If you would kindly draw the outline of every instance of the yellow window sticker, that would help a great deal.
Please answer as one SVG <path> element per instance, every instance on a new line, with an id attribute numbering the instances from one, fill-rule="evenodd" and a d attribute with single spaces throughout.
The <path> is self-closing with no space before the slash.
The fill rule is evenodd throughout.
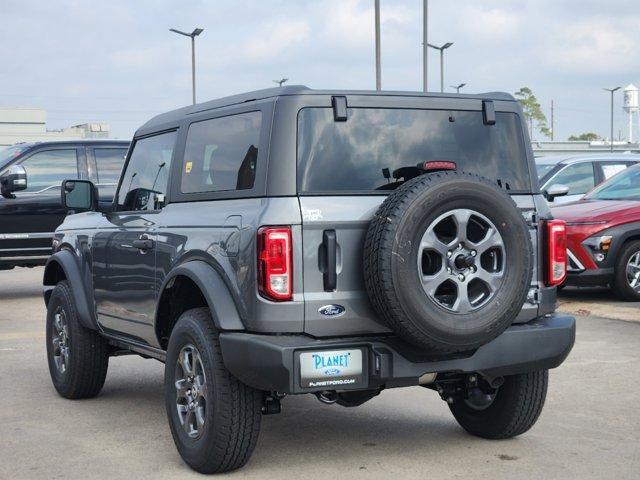
<path id="1" fill-rule="evenodd" d="M 193 162 L 189 161 L 188 160 L 185 164 L 185 173 L 189 174 L 191 171 L 192 170 L 192 166 Z"/>

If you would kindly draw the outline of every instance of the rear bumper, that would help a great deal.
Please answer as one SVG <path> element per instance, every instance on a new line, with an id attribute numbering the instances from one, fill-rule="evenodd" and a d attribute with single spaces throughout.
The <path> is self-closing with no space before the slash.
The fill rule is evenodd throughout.
<path id="1" fill-rule="evenodd" d="M 614 273 L 614 268 L 599 268 L 597 269 L 587 269 L 580 272 L 569 272 L 565 281 L 565 285 L 576 286 L 605 286 L 613 281 Z"/>
<path id="2" fill-rule="evenodd" d="M 569 316 L 554 314 L 525 324 L 513 325 L 497 338 L 468 355 L 461 355 L 454 358 L 438 359 L 426 356 L 422 351 L 394 337 L 343 338 L 318 340 L 304 335 L 263 335 L 235 332 L 220 332 L 220 341 L 224 362 L 228 370 L 244 383 L 260 390 L 294 394 L 331 389 L 356 390 L 417 385 L 419 377 L 427 373 L 458 372 L 481 372 L 491 376 L 501 376 L 559 367 L 571 350 L 575 337 L 575 319 Z M 300 353 L 307 351 L 328 351 L 361 348 L 363 352 L 363 381 L 353 385 L 310 389 L 302 387 L 299 362 Z"/>

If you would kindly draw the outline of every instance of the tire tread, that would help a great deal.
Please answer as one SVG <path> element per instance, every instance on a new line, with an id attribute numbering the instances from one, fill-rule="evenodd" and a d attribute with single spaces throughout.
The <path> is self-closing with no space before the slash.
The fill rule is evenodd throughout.
<path id="1" fill-rule="evenodd" d="M 183 313 L 175 327 L 174 332 L 187 322 L 196 323 L 197 327 L 188 324 L 189 331 L 193 333 L 199 330 L 203 335 L 197 341 L 210 345 L 213 356 L 212 368 L 214 372 L 215 382 L 209 381 L 210 387 L 216 390 L 216 404 L 212 407 L 217 410 L 215 432 L 196 458 L 185 458 L 183 446 L 176 430 L 181 427 L 173 424 L 170 401 L 167 397 L 167 412 L 174 440 L 182 456 L 192 468 L 201 473 L 217 473 L 226 472 L 240 468 L 247 463 L 256 445 L 259 435 L 261 419 L 262 393 L 242 383 L 229 372 L 224 365 L 217 332 L 207 308 L 195 308 Z M 170 339 L 170 348 L 177 348 Z M 201 344 L 198 348 L 203 355 L 203 349 Z M 168 370 L 165 378 L 171 378 Z M 167 369 L 174 367 L 167 363 Z"/>
<path id="2" fill-rule="evenodd" d="M 49 338 L 47 340 L 49 366 L 54 385 L 59 394 L 68 399 L 92 398 L 99 394 L 105 382 L 109 360 L 109 347 L 105 339 L 96 332 L 85 327 L 80 323 L 71 288 L 67 281 L 62 281 L 57 284 L 50 298 L 49 305 L 55 305 L 58 297 L 66 312 L 69 331 L 71 359 L 67 377 L 61 380 L 57 377 L 50 351 Z M 53 315 L 53 311 L 48 311 L 48 324 L 52 321 L 49 317 Z M 51 328 L 47 324 L 47 329 Z"/>
<path id="3" fill-rule="evenodd" d="M 403 309 L 395 287 L 391 265 L 391 259 L 387 252 L 392 252 L 396 231 L 395 227 L 415 198 L 424 190 L 437 183 L 451 179 L 465 179 L 484 184 L 491 187 L 512 205 L 517 208 L 510 196 L 495 187 L 493 183 L 480 175 L 464 172 L 435 172 L 412 179 L 391 193 L 379 208 L 367 231 L 364 244 L 363 269 L 366 290 L 374 308 L 390 328 L 405 338 L 432 352 L 445 354 L 474 348 L 480 345 L 471 345 L 462 347 L 455 345 L 447 345 L 430 337 L 419 330 Z M 505 316 L 507 320 L 493 326 L 493 338 L 500 334 L 517 314 L 526 298 L 530 278 L 522 276 L 517 287 L 520 293 L 510 310 Z"/>
<path id="4" fill-rule="evenodd" d="M 504 385 L 498 392 L 498 396 L 502 393 L 503 397 L 492 405 L 485 411 L 475 411 L 459 400 L 449 407 L 458 422 L 465 430 L 476 436 L 489 439 L 502 439 L 511 438 L 522 434 L 529 430 L 537 421 L 543 409 L 546 397 L 548 384 L 548 370 L 542 370 L 506 377 L 506 381 L 512 382 L 506 390 Z"/>

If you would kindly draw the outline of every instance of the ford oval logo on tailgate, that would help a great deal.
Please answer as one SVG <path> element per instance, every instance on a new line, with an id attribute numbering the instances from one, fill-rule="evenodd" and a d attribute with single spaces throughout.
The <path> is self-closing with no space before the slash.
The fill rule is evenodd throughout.
<path id="1" fill-rule="evenodd" d="M 319 308 L 318 311 L 321 315 L 326 316 L 335 317 L 343 315 L 345 312 L 345 308 L 340 305 L 332 304 L 330 305 L 326 305 Z"/>

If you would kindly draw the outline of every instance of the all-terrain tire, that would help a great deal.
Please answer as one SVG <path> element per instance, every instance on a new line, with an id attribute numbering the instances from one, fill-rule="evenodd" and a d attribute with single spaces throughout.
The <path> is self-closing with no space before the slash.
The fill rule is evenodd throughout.
<path id="1" fill-rule="evenodd" d="M 510 196 L 493 182 L 474 174 L 452 171 L 422 175 L 406 182 L 387 197 L 380 207 L 369 225 L 364 246 L 364 277 L 366 289 L 373 306 L 384 322 L 402 338 L 430 352 L 443 354 L 471 350 L 487 343 L 502 333 L 519 313 L 526 298 L 531 280 L 533 251 L 526 222 Z M 433 221 L 454 210 L 473 210 L 491 221 L 503 239 L 506 256 L 503 279 L 494 296 L 478 309 L 462 313 L 452 312 L 428 297 L 421 284 L 418 257 L 421 237 Z"/>
<path id="2" fill-rule="evenodd" d="M 240 468 L 248 462 L 258 440 L 261 420 L 262 392 L 243 384 L 230 373 L 224 365 L 217 332 L 208 308 L 195 308 L 182 314 L 172 332 L 169 342 L 165 367 L 165 397 L 167 414 L 173 438 L 180 455 L 189 466 L 200 473 L 222 473 Z M 201 359 L 201 365 L 206 384 L 204 422 L 203 433 L 197 438 L 191 438 L 185 430 L 179 416 L 176 403 L 177 393 L 176 383 L 178 358 L 183 348 L 194 346 Z"/>
<path id="3" fill-rule="evenodd" d="M 635 289 L 628 283 L 626 269 L 630 258 L 640 251 L 640 240 L 636 240 L 624 244 L 616 260 L 614 270 L 614 281 L 611 287 L 614 293 L 622 300 L 635 302 L 640 301 L 640 288 Z"/>
<path id="4" fill-rule="evenodd" d="M 65 280 L 57 284 L 52 293 L 47 306 L 46 337 L 48 365 L 53 385 L 60 395 L 69 399 L 91 398 L 99 394 L 104 384 L 108 368 L 109 356 L 108 345 L 105 339 L 96 332 L 83 326 L 80 322 L 70 286 Z M 63 372 L 56 362 L 60 362 L 62 348 L 67 349 Z M 56 322 L 63 327 L 63 344 L 61 348 L 59 330 L 56 326 Z"/>
<path id="5" fill-rule="evenodd" d="M 548 370 L 537 371 L 505 377 L 503 385 L 499 388 L 493 401 L 489 406 L 483 409 L 472 408 L 465 400 L 457 400 L 448 406 L 458 422 L 466 431 L 473 435 L 488 439 L 503 439 L 515 437 L 529 430 L 538 419 L 544 405 L 548 383 Z"/>

